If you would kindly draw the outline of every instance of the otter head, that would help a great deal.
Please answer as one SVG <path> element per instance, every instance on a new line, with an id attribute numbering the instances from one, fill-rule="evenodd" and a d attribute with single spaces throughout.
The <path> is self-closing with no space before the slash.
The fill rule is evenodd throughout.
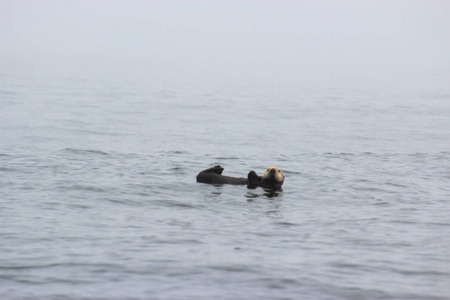
<path id="1" fill-rule="evenodd" d="M 276 188 L 281 188 L 282 185 L 284 181 L 285 176 L 284 174 L 279 168 L 272 166 L 267 169 L 264 174 L 261 178 L 261 184 L 264 186 Z"/>

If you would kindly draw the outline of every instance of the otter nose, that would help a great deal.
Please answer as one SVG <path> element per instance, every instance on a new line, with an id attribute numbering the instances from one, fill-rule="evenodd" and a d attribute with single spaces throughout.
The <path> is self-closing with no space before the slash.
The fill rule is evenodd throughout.
<path id="1" fill-rule="evenodd" d="M 277 171 L 275 169 L 271 169 L 270 171 L 271 173 L 275 173 Z"/>

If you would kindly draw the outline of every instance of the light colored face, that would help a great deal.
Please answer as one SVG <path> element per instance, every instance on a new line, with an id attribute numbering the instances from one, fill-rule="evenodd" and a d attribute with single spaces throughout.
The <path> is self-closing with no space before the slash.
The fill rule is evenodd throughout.
<path id="1" fill-rule="evenodd" d="M 285 175 L 284 174 L 279 168 L 272 166 L 267 169 L 262 177 L 263 180 L 266 180 L 270 178 L 274 178 L 277 182 L 282 183 L 284 182 Z"/>

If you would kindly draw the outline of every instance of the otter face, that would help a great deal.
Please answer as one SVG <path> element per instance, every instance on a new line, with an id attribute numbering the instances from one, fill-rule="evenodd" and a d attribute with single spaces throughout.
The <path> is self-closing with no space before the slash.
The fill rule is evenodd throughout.
<path id="1" fill-rule="evenodd" d="M 266 184 L 273 185 L 277 185 L 281 187 L 284 181 L 285 176 L 284 174 L 279 168 L 272 166 L 267 169 L 262 177 L 262 182 Z"/>

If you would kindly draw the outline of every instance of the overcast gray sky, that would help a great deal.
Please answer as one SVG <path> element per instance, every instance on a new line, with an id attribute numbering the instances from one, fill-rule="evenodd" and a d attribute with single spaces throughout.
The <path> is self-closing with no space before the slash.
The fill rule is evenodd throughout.
<path id="1" fill-rule="evenodd" d="M 88 0 L 2 0 L 0 5 L 0 55 L 4 60 L 53 58 L 64 59 L 94 59 L 98 58 L 145 61 L 151 63 L 177 64 L 196 67 L 207 66 L 226 69 L 229 65 L 237 65 L 264 70 L 314 66 L 327 68 L 331 66 L 344 68 L 359 67 L 366 68 L 377 67 L 400 68 L 405 67 L 450 69 L 450 0 L 357 0 L 241 1 L 208 0 L 200 1 L 150 1 L 124 0 L 120 1 Z"/>

